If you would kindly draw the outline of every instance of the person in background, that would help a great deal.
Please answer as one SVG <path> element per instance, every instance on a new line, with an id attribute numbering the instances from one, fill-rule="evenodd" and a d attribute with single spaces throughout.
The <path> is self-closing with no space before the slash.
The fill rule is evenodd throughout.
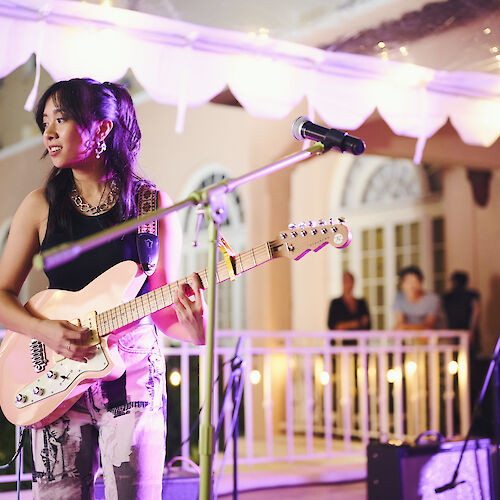
<path id="1" fill-rule="evenodd" d="M 451 276 L 451 289 L 443 295 L 443 304 L 448 324 L 448 328 L 454 330 L 466 330 L 470 332 L 470 351 L 471 361 L 474 362 L 478 355 L 480 350 L 479 339 L 478 323 L 480 311 L 480 294 L 475 290 L 468 288 L 468 274 L 463 271 L 455 271 Z"/>
<path id="2" fill-rule="evenodd" d="M 478 292 L 467 287 L 468 283 L 468 274 L 463 271 L 455 271 L 451 276 L 451 290 L 443 295 L 443 303 L 448 323 L 448 328 L 460 330 L 468 330 L 473 332 L 477 330 L 480 308 L 480 296 Z"/>
<path id="3" fill-rule="evenodd" d="M 419 330 L 444 328 L 445 324 L 442 309 L 440 297 L 434 293 L 426 292 L 423 288 L 423 272 L 416 266 L 409 266 L 402 269 L 399 274 L 400 290 L 396 295 L 393 307 L 395 318 L 395 324 L 394 329 L 399 330 Z"/>
<path id="4" fill-rule="evenodd" d="M 345 271 L 343 274 L 343 293 L 341 297 L 333 299 L 330 304 L 328 316 L 328 328 L 331 330 L 366 330 L 371 328 L 370 314 L 365 299 L 354 297 L 353 293 L 354 283 L 354 276 L 349 272 Z"/>

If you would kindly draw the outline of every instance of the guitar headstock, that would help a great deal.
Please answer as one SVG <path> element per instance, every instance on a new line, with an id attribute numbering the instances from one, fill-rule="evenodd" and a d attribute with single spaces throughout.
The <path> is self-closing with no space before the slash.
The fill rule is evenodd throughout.
<path id="1" fill-rule="evenodd" d="M 322 249 L 325 245 L 330 244 L 337 248 L 343 248 L 348 246 L 352 238 L 351 232 L 345 224 L 343 218 L 337 219 L 337 224 L 332 217 L 328 222 L 320 220 L 316 223 L 310 220 L 308 223 L 290 224 L 287 230 L 281 232 L 276 240 L 269 242 L 273 257 L 285 257 L 298 260 L 311 251 L 317 252 Z"/>

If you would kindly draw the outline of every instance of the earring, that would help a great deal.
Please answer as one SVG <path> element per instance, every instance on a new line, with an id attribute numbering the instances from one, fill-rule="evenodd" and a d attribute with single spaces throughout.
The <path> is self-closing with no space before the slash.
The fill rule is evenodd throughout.
<path id="1" fill-rule="evenodd" d="M 100 159 L 101 155 L 105 150 L 106 152 L 106 144 L 104 140 L 99 141 L 98 139 L 97 144 L 97 145 L 95 149 L 95 153 L 96 159 Z"/>

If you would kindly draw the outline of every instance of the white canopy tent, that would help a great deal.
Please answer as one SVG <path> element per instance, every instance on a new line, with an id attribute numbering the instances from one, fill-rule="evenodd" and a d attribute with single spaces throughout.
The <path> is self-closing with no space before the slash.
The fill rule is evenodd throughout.
<path id="1" fill-rule="evenodd" d="M 54 80 L 86 76 L 102 81 L 117 81 L 130 69 L 154 101 L 179 107 L 176 131 L 182 131 L 186 108 L 205 104 L 228 87 L 247 112 L 256 117 L 271 119 L 282 119 L 306 96 L 311 110 L 316 113 L 331 127 L 356 130 L 376 109 L 396 135 L 418 138 L 415 160 L 419 164 L 425 142 L 449 119 L 465 144 L 490 147 L 500 135 L 500 77 L 489 73 L 441 71 L 372 57 L 326 51 L 293 43 L 274 40 L 266 37 L 200 26 L 123 9 L 70 1 L 0 0 L 0 78 L 25 63 L 32 53 L 36 54 L 37 75 L 33 90 L 27 100 L 26 107 L 31 109 L 36 99 L 40 66 L 44 67 Z"/>

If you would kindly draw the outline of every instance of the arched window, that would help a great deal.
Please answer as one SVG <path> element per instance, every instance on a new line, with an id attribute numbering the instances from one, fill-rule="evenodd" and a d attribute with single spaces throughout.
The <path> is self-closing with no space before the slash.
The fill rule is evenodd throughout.
<path id="1" fill-rule="evenodd" d="M 184 236 L 182 268 L 184 275 L 206 268 L 208 255 L 207 221 L 203 219 L 197 239 L 197 247 L 193 246 L 193 241 L 195 237 L 198 218 L 195 207 L 190 207 L 181 213 L 181 218 Z M 240 278 L 233 282 L 228 281 L 217 286 L 217 329 L 243 329 L 245 325 L 245 294 L 244 279 Z M 227 219 L 219 228 L 222 235 L 236 253 L 246 250 L 246 234 L 242 203 L 238 194 L 235 190 L 227 196 Z M 208 186 L 230 177 L 229 173 L 222 165 L 211 163 L 198 170 L 188 182 L 184 193 L 186 197 L 191 192 Z"/>
<path id="2" fill-rule="evenodd" d="M 443 291 L 445 278 L 444 239 L 444 223 L 441 196 L 440 170 L 427 165 L 416 165 L 409 160 L 366 155 L 353 162 L 341 181 L 340 203 L 334 203 L 331 209 L 335 215 L 345 216 L 354 237 L 349 247 L 336 255 L 331 253 L 331 295 L 336 296 L 341 295 L 341 278 L 339 269 L 350 270 L 356 277 L 356 295 L 365 297 L 369 304 L 373 328 L 383 329 L 392 327 L 392 305 L 397 286 L 397 276 L 400 269 L 412 263 L 421 267 L 426 278 L 424 287 L 439 293 Z M 338 178 L 333 181 L 338 183 Z"/>

